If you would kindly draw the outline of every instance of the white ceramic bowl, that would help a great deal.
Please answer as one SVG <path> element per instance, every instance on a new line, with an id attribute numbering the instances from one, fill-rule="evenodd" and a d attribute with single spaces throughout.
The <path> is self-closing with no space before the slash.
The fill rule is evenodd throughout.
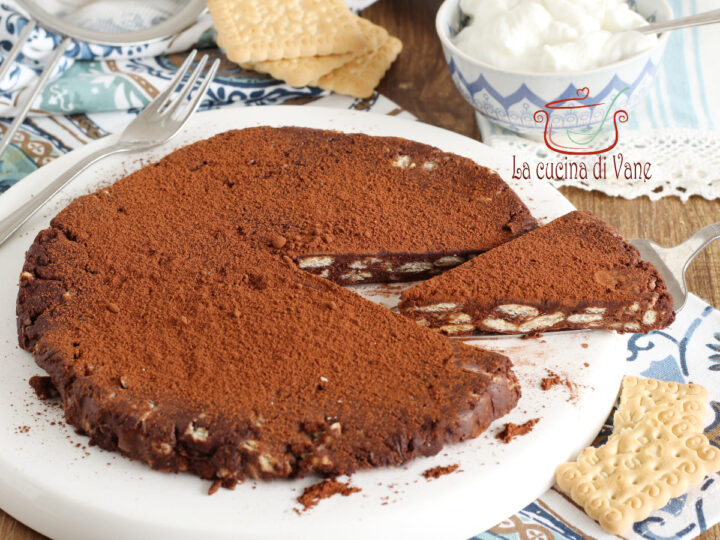
<path id="1" fill-rule="evenodd" d="M 461 14 L 458 0 L 445 0 L 439 9 L 436 18 L 436 28 L 453 81 L 463 96 L 479 113 L 502 127 L 521 134 L 536 137 L 542 136 L 545 128 L 544 111 L 549 115 L 553 129 L 562 130 L 573 128 L 595 130 L 601 127 L 609 107 L 614 103 L 611 113 L 621 110 L 630 111 L 644 96 L 653 83 L 656 72 L 661 62 L 668 39 L 668 33 L 662 34 L 654 48 L 618 62 L 595 69 L 570 73 L 537 73 L 506 70 L 474 59 L 460 49 L 452 42 L 452 38 L 460 28 Z M 636 0 L 635 9 L 649 21 L 665 21 L 672 19 L 672 11 L 666 0 Z M 545 107 L 547 103 L 558 100 L 578 97 L 578 90 L 588 88 L 589 94 L 582 104 L 605 103 L 594 107 L 558 110 Z"/>

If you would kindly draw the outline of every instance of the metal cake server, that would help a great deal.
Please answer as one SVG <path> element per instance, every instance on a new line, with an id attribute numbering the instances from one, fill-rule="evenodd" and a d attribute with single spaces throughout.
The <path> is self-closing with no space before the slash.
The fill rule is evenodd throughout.
<path id="1" fill-rule="evenodd" d="M 140 151 L 165 143 L 177 134 L 197 108 L 219 66 L 219 58 L 214 61 L 201 81 L 196 93 L 188 99 L 205 68 L 209 56 L 204 55 L 178 93 L 177 97 L 173 97 L 189 70 L 196 53 L 192 50 L 166 89 L 155 98 L 126 128 L 114 143 L 103 147 L 84 158 L 64 173 L 54 179 L 44 188 L 16 210 L 0 220 L 0 245 L 6 241 L 14 232 L 66 185 L 90 165 L 107 156 L 121 152 Z"/>
<path id="2" fill-rule="evenodd" d="M 664 279 L 667 287 L 674 300 L 674 311 L 679 312 L 685 304 L 688 294 L 685 275 L 687 269 L 696 256 L 715 240 L 720 239 L 720 221 L 703 228 L 683 242 L 673 247 L 663 247 L 654 242 L 647 239 L 632 239 L 628 241 L 640 251 L 641 256 L 656 267 Z"/>

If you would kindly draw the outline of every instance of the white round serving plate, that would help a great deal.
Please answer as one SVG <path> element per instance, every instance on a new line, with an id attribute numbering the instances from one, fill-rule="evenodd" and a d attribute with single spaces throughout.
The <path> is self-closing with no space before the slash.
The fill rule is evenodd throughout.
<path id="1" fill-rule="evenodd" d="M 27 383 L 30 376 L 42 374 L 30 354 L 17 347 L 15 312 L 17 284 L 25 253 L 35 236 L 68 201 L 112 182 L 183 145 L 226 130 L 261 125 L 310 127 L 412 139 L 463 155 L 492 168 L 505 169 L 511 158 L 474 140 L 426 124 L 362 112 L 304 106 L 223 109 L 194 115 L 183 132 L 169 143 L 145 153 L 109 157 L 85 172 L 0 248 L 0 428 L 0 508 L 38 531 L 59 540 L 108 539 L 314 539 L 466 539 L 496 524 L 534 500 L 551 486 L 555 466 L 571 458 L 595 437 L 613 405 L 623 372 L 625 340 L 613 333 L 600 331 L 551 333 L 535 339 L 503 338 L 472 338 L 468 342 L 504 352 L 512 359 L 524 393 L 517 407 L 477 439 L 444 448 L 437 456 L 414 460 L 405 467 L 357 472 L 350 481 L 362 491 L 347 497 L 335 496 L 302 513 L 295 497 L 318 478 L 268 482 L 246 481 L 233 491 L 222 490 L 208 497 L 209 483 L 191 475 L 158 473 L 144 464 L 87 445 L 88 440 L 64 424 L 60 407 L 37 400 Z M 0 216 L 4 216 L 60 172 L 104 143 L 100 140 L 49 163 L 0 196 Z M 527 182 L 511 184 L 538 219 L 546 222 L 573 209 L 569 202 L 548 184 Z M 541 419 L 530 433 L 504 445 L 495 438 L 505 422 L 522 423 L 533 418 Z M 548 369 L 568 378 L 576 387 L 573 391 L 562 385 L 543 392 L 539 386 Z M 429 481 L 421 476 L 428 468 L 458 463 L 460 471 Z M 361 294 L 388 303 L 387 288 L 362 286 Z"/>

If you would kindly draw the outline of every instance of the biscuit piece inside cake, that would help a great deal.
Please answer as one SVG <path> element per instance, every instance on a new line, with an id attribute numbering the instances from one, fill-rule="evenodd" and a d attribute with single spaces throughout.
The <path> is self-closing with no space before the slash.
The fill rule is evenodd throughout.
<path id="1" fill-rule="evenodd" d="M 607 223 L 587 212 L 574 211 L 540 228 L 480 255 L 460 266 L 404 291 L 399 310 L 423 325 L 438 329 L 448 334 L 461 335 L 475 332 L 517 334 L 566 329 L 595 328 L 609 329 L 621 332 L 646 332 L 668 326 L 674 319 L 673 301 L 659 272 L 649 263 L 642 260 L 637 249 L 627 242 Z"/>

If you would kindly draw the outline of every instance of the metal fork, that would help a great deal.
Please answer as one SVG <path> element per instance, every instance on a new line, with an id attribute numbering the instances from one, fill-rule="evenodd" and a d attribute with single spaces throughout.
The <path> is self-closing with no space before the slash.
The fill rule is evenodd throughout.
<path id="1" fill-rule="evenodd" d="M 683 242 L 673 247 L 663 247 L 647 239 L 633 239 L 629 241 L 640 251 L 641 256 L 656 267 L 665 281 L 668 289 L 674 300 L 674 309 L 677 313 L 684 306 L 688 294 L 685 275 L 687 269 L 696 256 L 715 240 L 720 239 L 720 221 L 703 228 Z"/>
<path id="2" fill-rule="evenodd" d="M 194 96 L 188 101 L 187 99 L 205 68 L 208 56 L 204 55 L 176 98 L 170 99 L 171 95 L 178 89 L 196 54 L 194 49 L 188 56 L 166 89 L 153 100 L 124 130 L 117 141 L 94 152 L 86 157 L 55 179 L 23 205 L 6 217 L 0 220 L 0 245 L 72 180 L 88 167 L 106 156 L 123 152 L 140 151 L 165 143 L 177 134 L 197 108 L 219 66 L 219 58 L 213 62 Z"/>

